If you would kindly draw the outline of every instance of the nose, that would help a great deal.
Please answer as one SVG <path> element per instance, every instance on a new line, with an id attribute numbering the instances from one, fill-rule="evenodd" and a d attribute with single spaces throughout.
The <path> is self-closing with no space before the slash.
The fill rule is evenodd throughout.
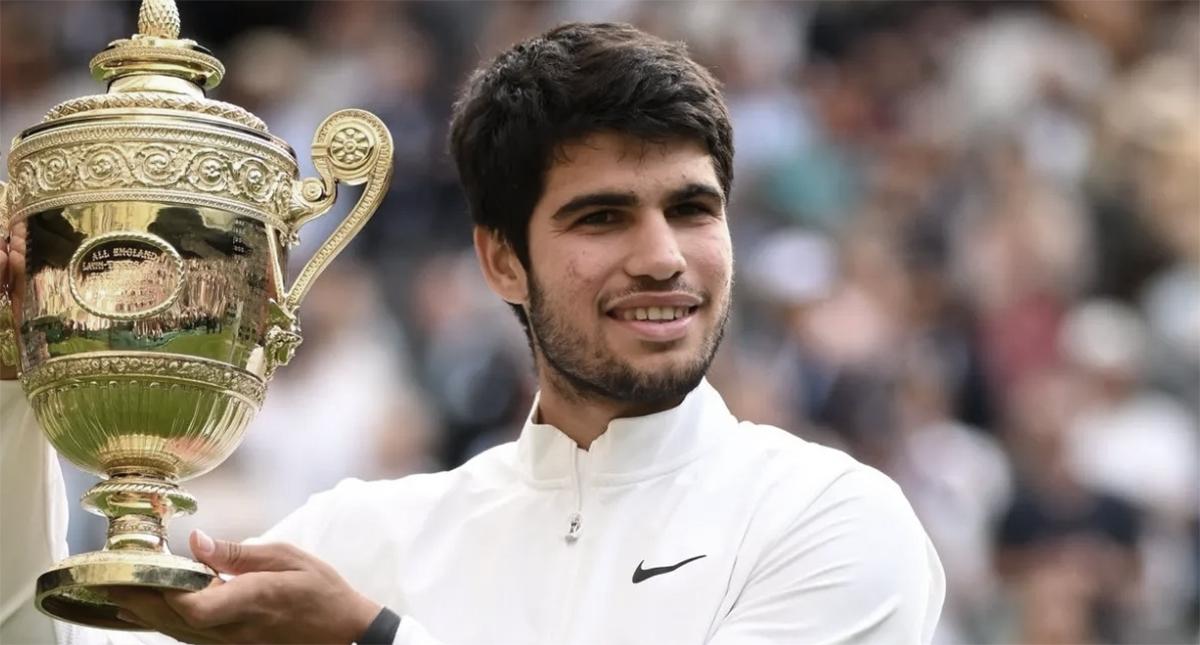
<path id="1" fill-rule="evenodd" d="M 656 281 L 670 280 L 683 272 L 686 267 L 686 261 L 681 251 L 676 232 L 662 212 L 641 218 L 633 229 L 630 250 L 627 258 L 626 271 L 631 277 L 647 277 Z"/>

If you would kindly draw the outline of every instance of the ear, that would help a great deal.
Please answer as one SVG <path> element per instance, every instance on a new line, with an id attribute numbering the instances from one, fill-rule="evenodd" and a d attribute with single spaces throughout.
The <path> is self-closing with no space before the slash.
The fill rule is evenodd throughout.
<path id="1" fill-rule="evenodd" d="M 473 235 L 475 251 L 482 271 L 489 286 L 497 295 L 510 304 L 525 305 L 528 300 L 528 288 L 527 273 L 509 243 L 501 238 L 499 234 L 480 226 L 475 226 Z"/>

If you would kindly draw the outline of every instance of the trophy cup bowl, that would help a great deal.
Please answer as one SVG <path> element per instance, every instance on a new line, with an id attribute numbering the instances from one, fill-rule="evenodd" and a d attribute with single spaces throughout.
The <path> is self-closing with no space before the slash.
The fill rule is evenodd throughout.
<path id="1" fill-rule="evenodd" d="M 66 101 L 13 140 L 0 214 L 9 233 L 12 275 L 11 327 L 0 332 L 9 364 L 17 360 L 24 391 L 49 442 L 76 466 L 103 479 L 83 495 L 83 507 L 109 520 L 104 550 L 71 556 L 38 578 L 35 602 L 41 611 L 62 620 L 106 628 L 135 629 L 116 618 L 117 607 L 107 600 L 107 587 L 132 585 L 194 591 L 206 587 L 215 575 L 206 565 L 169 553 L 165 526 L 172 516 L 194 512 L 197 501 L 178 485 L 217 466 L 233 452 L 260 406 L 273 371 L 287 362 L 301 339 L 296 311 L 310 285 L 378 208 L 392 173 L 392 138 L 379 118 L 360 110 L 339 110 L 318 126 L 311 149 L 318 177 L 300 180 L 294 151 L 247 110 L 204 97 L 225 72 L 219 61 L 193 41 L 179 39 L 179 15 L 172 0 L 144 0 L 139 18 L 139 34 L 113 43 L 91 61 L 93 76 L 108 84 L 108 93 Z M 366 184 L 356 205 L 304 267 L 290 288 L 285 286 L 286 252 L 301 225 L 331 208 L 339 183 Z"/>

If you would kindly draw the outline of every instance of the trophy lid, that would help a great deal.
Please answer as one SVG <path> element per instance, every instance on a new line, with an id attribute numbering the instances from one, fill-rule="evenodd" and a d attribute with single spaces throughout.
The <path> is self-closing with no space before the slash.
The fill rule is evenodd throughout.
<path id="1" fill-rule="evenodd" d="M 224 66 L 210 51 L 192 40 L 179 38 L 180 16 L 174 0 L 143 0 L 139 10 L 138 32 L 129 38 L 116 40 L 92 59 L 90 69 L 94 79 L 108 84 L 108 93 L 76 98 L 57 105 L 44 116 L 43 124 L 102 110 L 141 108 L 179 111 L 222 119 L 264 133 L 268 130 L 262 120 L 239 106 L 207 98 L 204 91 L 216 88 L 225 74 Z"/>

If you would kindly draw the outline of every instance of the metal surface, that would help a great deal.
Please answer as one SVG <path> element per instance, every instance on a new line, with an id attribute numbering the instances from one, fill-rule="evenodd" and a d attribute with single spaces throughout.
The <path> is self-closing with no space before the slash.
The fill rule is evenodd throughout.
<path id="1" fill-rule="evenodd" d="M 83 507 L 109 520 L 105 550 L 72 556 L 38 578 L 36 605 L 59 619 L 108 628 L 124 628 L 104 590 L 112 584 L 199 590 L 213 575 L 205 566 L 169 553 L 165 535 L 169 518 L 194 511 L 197 502 L 178 485 L 217 466 L 233 452 L 262 403 L 271 374 L 290 359 L 301 339 L 296 313 L 309 287 L 377 209 L 392 175 L 392 137 L 377 117 L 357 109 L 336 112 L 318 126 L 311 149 L 318 177 L 300 180 L 293 150 L 248 111 L 203 96 L 225 71 L 218 61 L 192 41 L 178 39 L 179 19 L 172 0 L 145 0 L 139 22 L 142 33 L 114 43 L 92 61 L 93 75 L 109 83 L 109 93 L 67 101 L 15 139 L 8 161 L 9 183 L 1 186 L 0 221 L 11 236 L 12 310 L 0 302 L 0 358 L 18 356 L 21 382 L 47 439 L 73 464 L 105 479 L 84 495 Z M 331 208 L 339 183 L 366 184 L 357 205 L 304 267 L 292 288 L 285 287 L 286 249 L 296 241 L 299 227 Z"/>

